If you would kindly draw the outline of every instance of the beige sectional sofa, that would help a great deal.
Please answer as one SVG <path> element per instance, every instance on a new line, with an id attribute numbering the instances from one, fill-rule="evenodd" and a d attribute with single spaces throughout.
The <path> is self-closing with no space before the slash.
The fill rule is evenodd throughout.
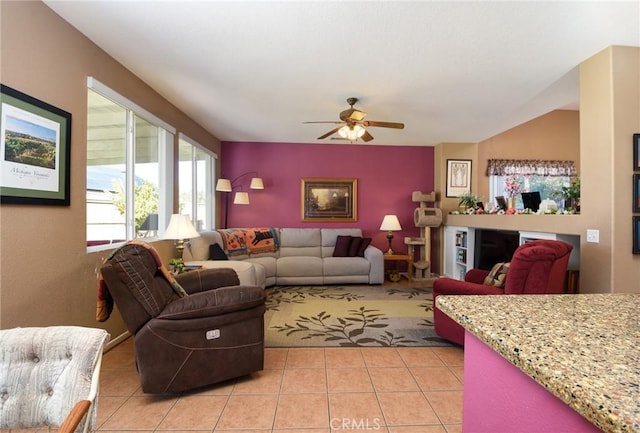
<path id="1" fill-rule="evenodd" d="M 191 239 L 186 245 L 183 254 L 185 264 L 209 267 L 230 267 L 236 270 L 242 283 L 259 285 L 265 287 L 276 285 L 370 284 L 382 284 L 384 279 L 384 263 L 382 251 L 370 244 L 362 251 L 362 256 L 346 256 L 334 257 L 337 238 L 347 236 L 362 238 L 361 229 L 301 228 L 263 228 L 261 229 L 235 229 L 206 231 L 200 232 L 200 237 Z M 210 255 L 211 246 L 215 243 L 228 255 L 228 260 L 211 260 Z M 258 238 L 262 241 L 271 242 L 272 248 L 251 251 L 251 245 L 256 243 L 254 232 L 259 232 Z M 246 238 L 233 246 L 228 238 L 232 235 Z"/>

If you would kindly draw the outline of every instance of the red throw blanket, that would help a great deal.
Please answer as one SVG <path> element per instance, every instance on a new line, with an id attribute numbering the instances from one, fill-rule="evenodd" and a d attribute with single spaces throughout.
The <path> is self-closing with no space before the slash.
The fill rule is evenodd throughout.
<path id="1" fill-rule="evenodd" d="M 102 274 L 100 274 L 98 292 L 98 297 L 96 313 L 96 320 L 100 322 L 106 321 L 110 316 L 113 309 L 114 303 Z M 187 294 L 164 265 L 157 251 L 153 246 L 141 241 L 134 240 L 126 243 L 125 245 L 138 245 L 147 249 L 152 255 L 159 270 L 163 276 L 170 284 L 176 293 L 182 297 L 187 296 Z M 112 258 L 120 249 L 119 247 L 105 259 L 105 262 Z"/>

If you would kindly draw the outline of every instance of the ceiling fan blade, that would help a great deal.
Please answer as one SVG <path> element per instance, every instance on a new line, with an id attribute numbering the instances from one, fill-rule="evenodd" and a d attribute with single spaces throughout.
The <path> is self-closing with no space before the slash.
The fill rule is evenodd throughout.
<path id="1" fill-rule="evenodd" d="M 306 124 L 318 124 L 322 123 L 337 124 L 342 124 L 345 122 L 335 121 L 306 121 L 301 123 Z"/>
<path id="2" fill-rule="evenodd" d="M 319 139 L 323 139 L 332 135 L 336 133 L 342 126 L 339 126 L 319 137 L 317 138 Z"/>
<path id="3" fill-rule="evenodd" d="M 374 138 L 368 131 L 364 131 L 366 132 L 360 138 L 363 142 L 367 142 L 373 140 Z"/>
<path id="4" fill-rule="evenodd" d="M 402 123 L 391 122 L 371 121 L 363 121 L 362 124 L 366 127 L 372 126 L 373 127 L 383 127 L 387 128 L 404 129 L 404 124 Z"/>

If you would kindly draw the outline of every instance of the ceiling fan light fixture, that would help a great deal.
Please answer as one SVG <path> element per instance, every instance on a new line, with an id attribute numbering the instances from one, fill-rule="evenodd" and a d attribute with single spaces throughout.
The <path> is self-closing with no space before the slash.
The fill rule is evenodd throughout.
<path id="1" fill-rule="evenodd" d="M 341 137 L 349 140 L 354 141 L 363 136 L 366 131 L 361 125 L 356 124 L 354 125 L 346 125 L 339 129 L 338 133 Z"/>

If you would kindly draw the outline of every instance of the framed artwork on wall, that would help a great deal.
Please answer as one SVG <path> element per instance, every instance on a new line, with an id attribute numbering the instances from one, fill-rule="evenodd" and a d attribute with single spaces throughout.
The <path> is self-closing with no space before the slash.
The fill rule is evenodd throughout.
<path id="1" fill-rule="evenodd" d="M 0 203 L 70 206 L 70 162 L 71 114 L 58 108 L 9 87 L 0 84 Z"/>
<path id="2" fill-rule="evenodd" d="M 472 160 L 459 160 L 447 159 L 446 186 L 446 197 L 458 197 L 464 193 L 471 192 L 471 188 Z"/>
<path id="3" fill-rule="evenodd" d="M 303 178 L 301 181 L 301 214 L 303 222 L 353 222 L 357 221 L 357 179 L 351 178 Z"/>
<path id="4" fill-rule="evenodd" d="M 640 133 L 635 133 L 637 134 L 633 134 L 633 170 L 636 171 L 640 171 Z"/>
<path id="5" fill-rule="evenodd" d="M 633 177 L 633 208 L 632 212 L 636 213 L 640 213 L 640 174 L 634 174 Z"/>
<path id="6" fill-rule="evenodd" d="M 632 217 L 633 225 L 633 248 L 632 253 L 638 255 L 636 254 L 640 254 L 640 216 L 634 216 Z"/>

